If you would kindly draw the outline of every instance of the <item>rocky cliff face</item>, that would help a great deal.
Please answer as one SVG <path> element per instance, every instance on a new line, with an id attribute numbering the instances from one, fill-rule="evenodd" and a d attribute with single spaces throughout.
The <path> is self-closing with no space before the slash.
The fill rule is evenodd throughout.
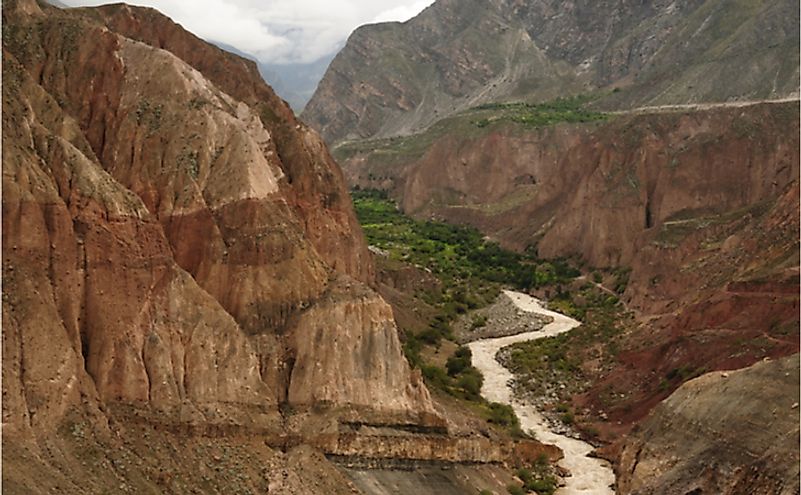
<path id="1" fill-rule="evenodd" d="M 263 101 L 260 109 L 234 99 L 175 54 L 116 34 L 78 12 L 50 12 L 26 19 L 10 17 L 7 44 L 10 76 L 8 130 L 20 119 L 31 124 L 16 130 L 7 150 L 7 162 L 25 170 L 35 165 L 49 168 L 40 174 L 57 212 L 59 201 L 72 211 L 63 222 L 97 208 L 99 217 L 77 224 L 71 219 L 63 228 L 68 246 L 50 248 L 89 272 L 66 282 L 55 294 L 87 293 L 88 301 L 71 310 L 79 320 L 73 333 L 83 336 L 88 368 L 104 398 L 147 399 L 147 380 L 119 383 L 136 375 L 145 376 L 147 356 L 166 356 L 183 363 L 168 343 L 176 336 L 159 335 L 158 308 L 148 308 L 154 298 L 185 287 L 173 283 L 174 276 L 188 284 L 187 275 L 229 315 L 241 343 L 258 348 L 285 331 L 290 320 L 314 305 L 334 278 L 353 277 L 353 288 L 372 282 L 371 268 L 338 171 L 315 134 L 294 121 L 284 104 L 277 106 L 271 120 L 262 114 L 275 99 Z M 11 221 L 27 222 L 27 215 L 6 216 L 8 240 L 29 235 L 23 228 L 15 229 Z M 139 326 L 137 333 L 107 331 L 102 318 L 116 318 L 122 327 Z M 6 174 L 10 192 L 21 187 L 32 172 Z M 153 274 L 150 259 L 158 259 L 174 273 L 172 278 Z M 249 372 L 269 376 L 265 362 L 242 361 Z M 197 43 L 224 59 L 229 57 L 184 33 L 187 52 Z M 119 6 L 116 16 L 128 15 L 128 23 L 136 23 L 138 11 Z M 97 234 L 98 223 L 110 223 L 118 238 Z M 19 204 L 46 202 L 34 192 Z M 277 381 L 267 384 L 274 394 L 289 385 Z M 180 306 L 180 297 L 165 297 L 163 302 Z M 384 338 L 393 339 L 391 324 L 384 329 Z M 105 265 L 101 274 L 92 274 L 94 264 Z M 226 358 L 237 358 L 233 349 L 221 351 Z M 125 286 L 129 273 L 143 272 Z M 97 319 L 93 307 L 106 310 Z M 175 39 L 176 26 L 165 30 Z M 230 65 L 245 63 L 231 56 Z M 42 235 L 55 236 L 47 226 Z M 142 305 L 130 303 L 139 295 Z M 52 268 L 52 278 L 63 272 Z M 183 308 L 172 308 L 170 317 Z M 107 342 L 120 337 L 124 343 Z"/>
<path id="2" fill-rule="evenodd" d="M 594 266 L 629 265 L 635 261 L 634 253 L 643 247 L 637 240 L 645 234 L 680 229 L 678 222 L 692 218 L 718 215 L 780 196 L 798 177 L 796 102 L 702 111 L 675 112 L 613 117 L 608 123 L 591 125 L 559 125 L 538 130 L 499 125 L 480 134 L 462 138 L 459 130 L 436 139 L 420 158 L 382 167 L 382 150 L 344 162 L 355 183 L 370 186 L 370 176 L 396 174 L 390 181 L 405 210 L 418 215 L 433 215 L 475 223 L 506 243 L 520 249 L 535 245 L 543 256 L 578 255 Z"/>
<path id="3" fill-rule="evenodd" d="M 799 491 L 798 468 L 799 461 L 798 446 L 799 359 L 797 354 L 781 360 L 764 362 L 737 371 L 710 373 L 686 383 L 654 410 L 627 442 L 621 458 L 618 480 L 620 493 L 657 494 L 715 493 L 726 494 L 791 494 Z M 683 452 L 677 456 L 677 447 Z"/>
<path id="4" fill-rule="evenodd" d="M 626 108 L 633 106 L 741 99 L 773 98 L 798 92 L 799 70 L 796 44 L 798 7 L 795 2 L 732 2 L 720 0 L 668 1 L 579 1 L 568 4 L 554 0 L 523 2 L 515 0 L 440 0 L 408 22 L 364 26 L 356 30 L 331 65 L 301 116 L 329 142 L 408 134 L 420 130 L 445 117 L 486 102 L 530 100 L 538 101 L 602 89 L 621 88 L 620 92 L 608 95 L 600 104 L 607 107 Z"/>
<path id="5" fill-rule="evenodd" d="M 129 409 L 174 431 L 197 431 L 210 435 L 232 432 L 279 432 L 294 428 L 279 415 L 279 403 L 297 412 L 314 408 L 350 410 L 352 420 L 441 426 L 425 386 L 405 362 L 389 307 L 372 290 L 373 270 L 339 170 L 316 133 L 303 126 L 260 79 L 254 65 L 200 41 L 153 10 L 119 6 L 65 11 L 26 0 L 3 4 L 3 435 L 16 447 L 4 452 L 4 462 L 20 475 L 10 479 L 19 492 L 34 490 L 38 481 L 22 468 L 28 460 L 63 474 L 78 465 L 81 450 L 73 451 L 76 423 L 97 453 L 112 448 L 133 429 L 116 411 Z M 81 490 L 77 475 L 66 477 L 67 493 Z M 108 491 L 107 476 L 87 490 Z M 135 490 L 153 490 L 149 476 Z M 289 486 L 289 492 L 315 491 Z"/>

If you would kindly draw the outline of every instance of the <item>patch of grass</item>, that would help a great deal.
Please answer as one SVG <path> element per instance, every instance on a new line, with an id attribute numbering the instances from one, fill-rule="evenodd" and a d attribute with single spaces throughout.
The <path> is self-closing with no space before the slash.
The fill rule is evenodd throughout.
<path id="1" fill-rule="evenodd" d="M 488 404 L 488 411 L 487 418 L 488 422 L 502 426 L 518 429 L 520 428 L 519 420 L 516 415 L 512 407 L 506 404 L 492 402 Z"/>
<path id="2" fill-rule="evenodd" d="M 453 135 L 465 138 L 482 136 L 497 124 L 508 124 L 515 125 L 523 129 L 541 128 L 563 123 L 587 123 L 607 120 L 611 116 L 605 113 L 589 110 L 584 106 L 601 95 L 582 95 L 574 97 L 563 98 L 541 103 L 518 102 L 504 103 L 496 103 L 481 105 L 436 122 L 423 132 L 409 136 L 353 141 L 340 143 L 331 152 L 339 162 L 360 154 L 371 154 L 370 161 L 374 163 L 394 164 L 420 157 L 437 140 L 446 135 Z"/>
<path id="3" fill-rule="evenodd" d="M 532 128 L 538 128 L 563 123 L 585 123 L 604 120 L 608 119 L 608 114 L 585 109 L 584 107 L 593 97 L 586 95 L 566 98 L 561 98 L 543 103 L 495 103 L 478 106 L 476 110 L 491 111 L 495 114 L 474 121 L 475 126 L 482 128 L 486 127 L 495 122 L 506 120 Z"/>
<path id="4" fill-rule="evenodd" d="M 558 484 L 551 467 L 546 456 L 540 455 L 536 462 L 530 468 L 521 468 L 517 470 L 516 475 L 523 483 L 519 493 L 529 493 L 533 492 L 543 495 L 551 495 L 556 491 Z"/>

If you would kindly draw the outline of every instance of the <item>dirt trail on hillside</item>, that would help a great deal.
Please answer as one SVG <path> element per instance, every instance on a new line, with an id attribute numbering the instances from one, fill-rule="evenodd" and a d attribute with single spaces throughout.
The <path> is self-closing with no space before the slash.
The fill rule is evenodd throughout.
<path id="1" fill-rule="evenodd" d="M 594 450 L 593 446 L 585 442 L 552 432 L 544 418 L 533 406 L 522 403 L 514 398 L 510 383 L 513 377 L 512 373 L 495 360 L 496 353 L 502 348 L 515 343 L 557 335 L 577 327 L 580 323 L 559 313 L 545 309 L 538 300 L 522 293 L 511 291 L 503 291 L 522 310 L 552 317 L 553 321 L 540 330 L 506 337 L 483 339 L 469 344 L 472 354 L 473 365 L 483 373 L 484 381 L 481 391 L 482 395 L 488 400 L 512 405 L 525 431 L 531 431 L 538 440 L 558 446 L 564 453 L 565 458 L 558 462 L 560 466 L 570 471 L 571 475 L 565 479 L 567 485 L 557 491 L 557 495 L 572 495 L 585 494 L 602 495 L 615 493 L 610 486 L 614 484 L 615 478 L 610 464 L 604 460 L 587 456 Z"/>
<path id="2" fill-rule="evenodd" d="M 641 114 L 684 111 L 691 111 L 708 110 L 718 108 L 739 108 L 762 104 L 775 104 L 799 101 L 799 95 L 793 95 L 788 97 L 779 99 L 753 100 L 749 100 L 725 102 L 703 103 L 646 106 L 625 110 L 609 111 L 608 114 Z"/>

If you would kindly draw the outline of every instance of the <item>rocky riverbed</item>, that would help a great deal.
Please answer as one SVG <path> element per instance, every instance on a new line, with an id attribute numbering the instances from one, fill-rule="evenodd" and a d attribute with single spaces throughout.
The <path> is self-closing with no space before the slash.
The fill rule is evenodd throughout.
<path id="1" fill-rule="evenodd" d="M 542 442 L 554 444 L 564 451 L 564 457 L 558 465 L 570 474 L 565 477 L 565 485 L 558 490 L 557 495 L 573 495 L 584 494 L 603 495 L 614 494 L 615 475 L 608 461 L 590 456 L 594 449 L 589 443 L 555 432 L 535 405 L 519 400 L 514 396 L 512 387 L 513 375 L 495 359 L 499 350 L 514 343 L 557 335 L 571 330 L 579 325 L 578 321 L 544 308 L 538 300 L 525 294 L 511 291 L 504 291 L 505 296 L 524 312 L 551 318 L 551 321 L 540 330 L 499 337 L 480 339 L 469 344 L 472 354 L 473 365 L 484 374 L 484 382 L 480 393 L 488 400 L 512 405 L 520 420 L 521 427 Z"/>
<path id="2" fill-rule="evenodd" d="M 502 337 L 540 330 L 553 321 L 553 317 L 535 312 L 526 311 L 515 302 L 511 294 L 516 294 L 509 291 L 503 291 L 498 297 L 494 303 L 487 307 L 462 316 L 456 320 L 453 326 L 458 342 L 462 344 L 488 338 Z"/>

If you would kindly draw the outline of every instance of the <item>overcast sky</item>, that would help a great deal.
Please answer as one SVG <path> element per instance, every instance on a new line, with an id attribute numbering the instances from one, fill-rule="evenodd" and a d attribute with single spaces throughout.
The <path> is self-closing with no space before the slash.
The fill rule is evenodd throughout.
<path id="1" fill-rule="evenodd" d="M 414 16 L 434 0 L 125 0 L 129 3 L 154 7 L 202 38 L 227 44 L 252 55 L 267 63 L 300 62 L 311 62 L 337 51 L 355 28 L 363 24 L 387 21 L 404 21 Z M 110 0 L 60 0 L 70 6 L 111 4 Z"/>

